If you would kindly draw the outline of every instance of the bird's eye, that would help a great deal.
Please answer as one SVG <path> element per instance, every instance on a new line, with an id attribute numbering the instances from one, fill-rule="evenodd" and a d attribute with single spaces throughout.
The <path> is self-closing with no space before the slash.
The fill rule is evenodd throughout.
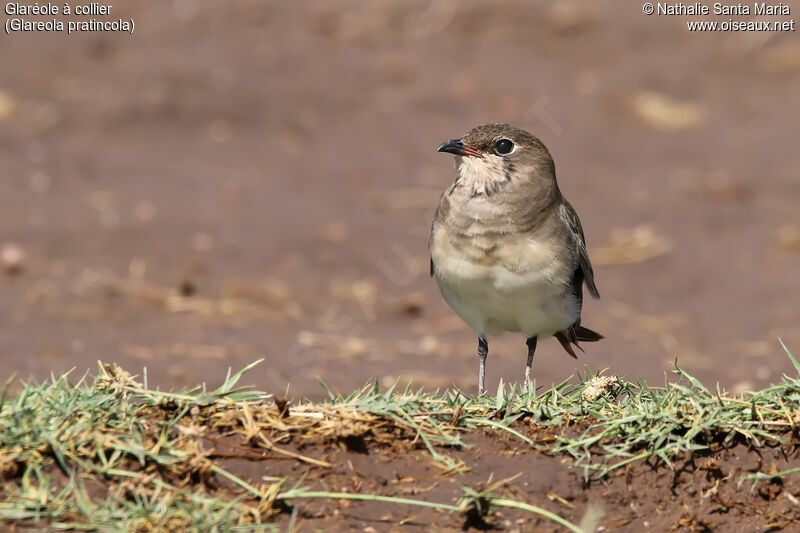
<path id="1" fill-rule="evenodd" d="M 497 141 L 495 145 L 494 150 L 497 154 L 502 156 L 510 154 L 514 150 L 515 146 L 513 142 L 508 139 L 504 138 Z"/>

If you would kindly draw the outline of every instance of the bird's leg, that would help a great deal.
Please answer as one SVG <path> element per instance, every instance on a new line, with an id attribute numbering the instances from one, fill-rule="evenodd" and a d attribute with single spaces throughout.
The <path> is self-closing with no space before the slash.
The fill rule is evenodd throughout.
<path id="1" fill-rule="evenodd" d="M 528 348 L 527 361 L 526 365 L 524 381 L 523 390 L 529 390 L 531 386 L 531 371 L 533 359 L 537 344 L 537 336 L 532 336 L 527 338 L 526 343 Z"/>
<path id="2" fill-rule="evenodd" d="M 485 366 L 488 353 L 488 345 L 485 335 L 479 332 L 478 345 L 479 369 L 479 375 L 478 394 L 481 395 L 485 392 Z"/>

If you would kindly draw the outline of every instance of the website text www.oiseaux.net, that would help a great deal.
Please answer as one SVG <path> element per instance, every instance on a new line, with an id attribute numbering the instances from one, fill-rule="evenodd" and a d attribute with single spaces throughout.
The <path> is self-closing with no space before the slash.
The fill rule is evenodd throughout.
<path id="1" fill-rule="evenodd" d="M 701 20 L 697 19 L 685 21 L 689 32 L 739 31 L 764 32 L 796 32 L 795 20 L 787 18 L 792 14 L 790 4 L 761 2 L 729 4 L 718 2 L 713 4 L 701 2 L 690 3 L 678 2 L 645 2 L 642 7 L 644 15 L 698 17 L 715 17 L 717 20 Z M 776 16 L 784 20 L 775 20 Z"/>
<path id="2" fill-rule="evenodd" d="M 775 32 L 795 31 L 795 20 L 779 22 L 781 21 L 741 21 L 731 19 L 727 21 L 687 21 L 687 27 L 689 31 L 752 31 Z"/>

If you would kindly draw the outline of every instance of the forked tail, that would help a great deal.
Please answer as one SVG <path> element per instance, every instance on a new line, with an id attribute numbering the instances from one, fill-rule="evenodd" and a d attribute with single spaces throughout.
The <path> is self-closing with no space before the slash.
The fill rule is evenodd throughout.
<path id="1" fill-rule="evenodd" d="M 554 335 L 568 354 L 574 358 L 577 358 L 572 346 L 573 345 L 583 352 L 584 351 L 578 343 L 581 342 L 595 342 L 605 338 L 600 334 L 577 323 L 576 324 L 562 331 L 555 333 Z"/>

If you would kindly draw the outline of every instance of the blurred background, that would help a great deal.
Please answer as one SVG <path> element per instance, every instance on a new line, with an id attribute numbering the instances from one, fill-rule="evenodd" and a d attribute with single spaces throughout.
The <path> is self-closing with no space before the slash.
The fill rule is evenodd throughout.
<path id="1" fill-rule="evenodd" d="M 136 33 L 18 34 L 0 37 L 0 349 L 3 381 L 12 374 L 41 379 L 75 367 L 75 378 L 101 361 L 115 363 L 163 388 L 221 383 L 227 370 L 266 358 L 245 380 L 263 390 L 320 397 L 319 378 L 334 390 L 348 392 L 375 376 L 384 385 L 398 379 L 431 388 L 455 385 L 476 391 L 476 337 L 443 302 L 428 272 L 427 237 L 438 195 L 452 181 L 452 157 L 435 152 L 439 143 L 484 122 L 507 121 L 539 135 L 555 158 L 560 187 L 582 217 L 602 299 L 585 303 L 583 323 L 607 336 L 574 362 L 553 339 L 541 344 L 533 367 L 538 385 L 550 385 L 589 367 L 660 382 L 674 363 L 709 382 L 737 391 L 764 385 L 792 368 L 777 339 L 800 354 L 800 151 L 797 144 L 800 113 L 800 41 L 796 33 L 689 33 L 682 17 L 643 16 L 640 4 L 585 0 L 488 3 L 456 0 L 298 2 L 145 0 L 112 6 L 114 17 L 135 19 Z M 490 341 L 487 384 L 521 380 L 525 359 L 524 339 L 511 334 Z"/>

